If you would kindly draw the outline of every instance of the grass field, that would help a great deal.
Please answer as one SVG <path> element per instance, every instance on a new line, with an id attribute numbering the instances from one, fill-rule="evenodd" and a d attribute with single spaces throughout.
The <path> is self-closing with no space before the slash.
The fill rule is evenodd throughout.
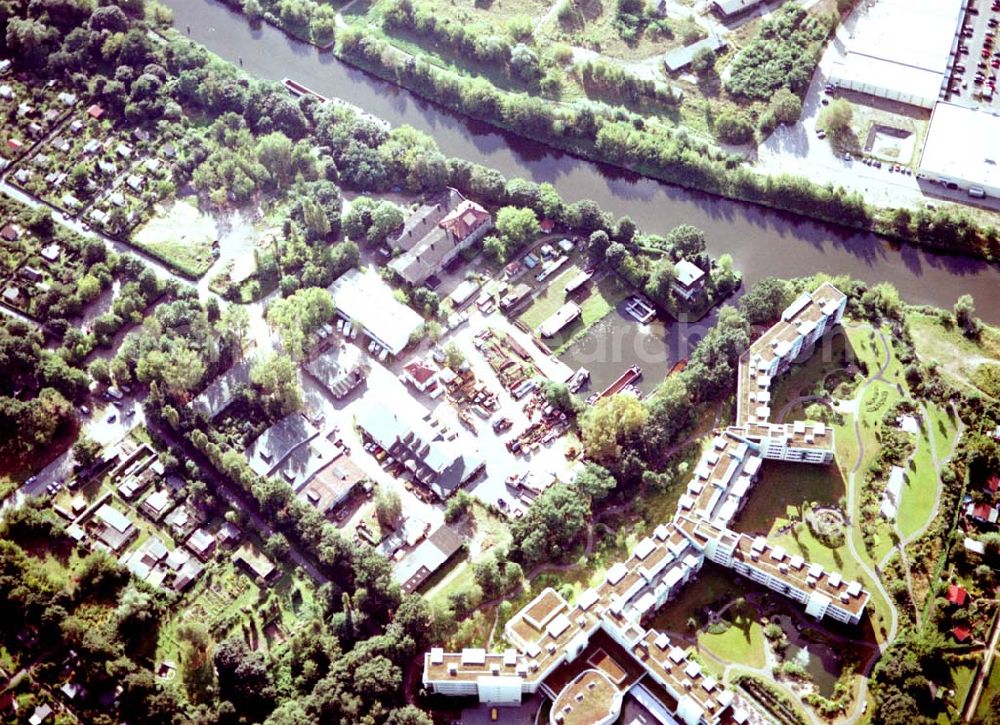
<path id="1" fill-rule="evenodd" d="M 939 460 L 942 464 L 951 454 L 957 433 L 957 422 L 950 410 L 946 410 L 934 404 L 929 404 L 927 408 L 930 418 L 927 425 L 933 428 L 936 449 Z"/>
<path id="2" fill-rule="evenodd" d="M 765 640 L 762 626 L 758 623 L 756 614 L 751 607 L 745 606 L 741 609 L 733 607 L 722 616 L 732 624 L 724 632 L 716 634 L 701 632 L 698 636 L 698 645 L 716 657 L 728 663 L 740 664 L 754 668 L 761 668 L 765 663 Z"/>
<path id="3" fill-rule="evenodd" d="M 954 696 L 948 698 L 945 712 L 939 714 L 936 721 L 942 725 L 959 721 L 974 678 L 977 670 L 975 663 L 956 663 L 951 667 L 952 685 L 950 689 L 954 690 Z"/>
<path id="4" fill-rule="evenodd" d="M 175 200 L 168 208 L 158 209 L 157 215 L 134 233 L 132 242 L 189 276 L 197 278 L 205 274 L 211 266 L 215 259 L 212 253 L 212 243 L 217 237 L 217 227 L 212 217 L 200 211 L 194 200 Z"/>
<path id="5" fill-rule="evenodd" d="M 574 343 L 587 332 L 589 328 L 609 314 L 628 294 L 628 289 L 616 275 L 608 274 L 595 283 L 591 282 L 585 294 L 578 293 L 571 298 L 581 307 L 581 316 L 555 336 L 545 339 L 546 345 L 557 355 Z M 580 269 L 574 265 L 551 281 L 543 294 L 539 295 L 525 311 L 517 319 L 534 331 L 567 301 L 564 291 L 565 284 L 579 273 Z"/>
<path id="6" fill-rule="evenodd" d="M 946 376 L 954 382 L 966 387 L 976 387 L 971 377 L 979 365 L 1000 360 L 1000 333 L 997 329 L 984 326 L 979 342 L 968 339 L 956 327 L 946 328 L 938 317 L 921 313 L 912 313 L 907 317 L 917 356 L 924 361 L 935 361 Z"/>
<path id="7" fill-rule="evenodd" d="M 930 442 L 925 432 L 918 439 L 916 452 L 910 462 L 897 513 L 897 523 L 901 536 L 905 538 L 922 528 L 930 519 L 934 509 L 937 492 L 940 482 L 933 464 Z"/>
<path id="8" fill-rule="evenodd" d="M 793 519 L 800 519 L 808 503 L 836 506 L 846 492 L 845 482 L 837 465 L 806 465 L 790 462 L 766 461 L 762 468 L 759 481 L 734 529 L 741 532 L 760 532 L 767 533 Z"/>
<path id="9" fill-rule="evenodd" d="M 688 628 L 688 618 L 697 617 L 700 610 L 713 603 L 725 604 L 728 600 L 743 595 L 746 582 L 725 569 L 707 562 L 695 579 L 682 589 L 677 599 L 660 610 L 650 625 L 652 629 L 682 633 L 691 632 Z"/>

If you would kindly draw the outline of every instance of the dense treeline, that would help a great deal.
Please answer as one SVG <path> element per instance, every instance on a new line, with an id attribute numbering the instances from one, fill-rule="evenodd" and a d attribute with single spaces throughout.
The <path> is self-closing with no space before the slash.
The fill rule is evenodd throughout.
<path id="1" fill-rule="evenodd" d="M 595 160 L 610 163 L 668 182 L 724 196 L 757 203 L 854 228 L 870 230 L 906 241 L 994 260 L 1000 253 L 997 227 L 978 224 L 961 211 L 942 209 L 916 211 L 875 209 L 866 204 L 860 194 L 829 186 L 819 186 L 804 178 L 763 176 L 741 167 L 741 160 L 694 140 L 683 129 L 671 130 L 661 124 L 648 128 L 645 118 L 624 109 L 599 104 L 575 105 L 549 103 L 536 95 L 511 93 L 499 90 L 485 78 L 458 75 L 403 53 L 370 31 L 351 26 L 340 33 L 335 51 L 340 58 L 433 101 L 486 122 Z M 780 123 L 793 123 L 801 112 L 801 100 L 791 91 L 808 82 L 818 49 L 835 21 L 810 17 L 791 3 L 767 27 L 767 34 L 748 46 L 738 86 L 729 91 L 738 96 L 742 89 L 772 100 L 756 123 L 761 133 L 768 134 Z M 645 81 L 604 70 L 612 100 L 643 98 L 671 104 L 664 90 L 656 88 L 652 97 Z M 731 112 L 722 123 L 731 140 L 744 142 L 752 136 L 753 125 L 745 115 Z M 380 165 L 363 156 L 351 159 L 350 168 L 361 168 L 363 177 Z M 406 21 L 419 11 L 403 0 L 392 11 Z M 846 0 L 837 7 L 842 14 L 850 4 Z M 595 80 L 600 73 L 592 66 L 590 75 Z M 551 71 L 541 81 L 543 92 Z"/>

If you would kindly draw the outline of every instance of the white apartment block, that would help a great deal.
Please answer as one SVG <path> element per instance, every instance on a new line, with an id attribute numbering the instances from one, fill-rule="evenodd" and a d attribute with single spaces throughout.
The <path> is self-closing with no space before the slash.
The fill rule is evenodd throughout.
<path id="1" fill-rule="evenodd" d="M 645 628 L 649 619 L 695 577 L 707 559 L 802 604 L 809 615 L 850 624 L 859 624 L 870 595 L 858 582 L 851 582 L 765 540 L 736 533 L 729 528 L 746 502 L 765 459 L 829 464 L 834 456 L 833 430 L 822 424 L 776 424 L 769 422 L 770 382 L 842 319 L 847 297 L 827 282 L 811 293 L 801 295 L 783 314 L 781 320 L 755 341 L 740 361 L 737 424 L 719 432 L 702 456 L 678 504 L 677 515 L 637 544 L 629 558 L 610 567 L 602 583 L 583 592 L 572 606 L 552 589 L 546 589 L 507 623 L 504 633 L 512 648 L 498 654 L 475 648 L 452 654 L 436 647 L 425 655 L 423 683 L 429 690 L 442 694 L 478 696 L 483 703 L 518 703 L 523 695 L 542 691 L 555 701 L 550 716 L 550 725 L 583 725 L 582 711 L 604 723 L 617 719 L 623 694 L 631 691 L 653 712 L 663 712 L 662 721 L 698 725 L 746 722 L 753 707 L 704 673 L 666 634 Z"/>

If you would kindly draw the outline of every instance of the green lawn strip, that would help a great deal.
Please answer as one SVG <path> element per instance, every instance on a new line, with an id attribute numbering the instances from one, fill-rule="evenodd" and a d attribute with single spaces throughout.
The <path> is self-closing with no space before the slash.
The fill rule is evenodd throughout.
<path id="1" fill-rule="evenodd" d="M 927 406 L 929 418 L 925 425 L 932 426 L 935 440 L 935 446 L 939 462 L 943 465 L 945 461 L 951 456 L 955 442 L 955 438 L 957 434 L 957 425 L 955 419 L 950 416 L 948 411 L 930 402 Z"/>
<path id="2" fill-rule="evenodd" d="M 950 689 L 954 690 L 954 696 L 948 698 L 946 711 L 938 714 L 937 722 L 943 725 L 959 721 L 962 713 L 978 667 L 975 662 L 955 662 L 951 667 L 952 686 Z"/>
<path id="3" fill-rule="evenodd" d="M 450 572 L 451 576 L 445 576 L 435 584 L 426 589 L 425 597 L 432 606 L 436 604 L 447 604 L 449 596 L 456 592 L 466 590 L 471 587 L 474 582 L 473 568 L 467 559 L 459 562 Z"/>
<path id="4" fill-rule="evenodd" d="M 931 517 L 938 487 L 940 483 L 933 462 L 929 441 L 925 435 L 921 435 L 917 443 L 917 450 L 906 470 L 906 479 L 901 493 L 897 516 L 898 527 L 902 537 L 906 538 L 923 527 Z"/>
<path id="5" fill-rule="evenodd" d="M 870 375 L 874 375 L 879 369 L 884 359 L 884 349 L 879 338 L 873 329 L 868 325 L 855 326 L 851 325 L 845 327 L 852 350 L 858 362 L 865 364 Z"/>
<path id="6" fill-rule="evenodd" d="M 608 315 L 630 292 L 616 275 L 606 275 L 596 284 L 592 284 L 588 295 L 584 298 L 575 300 L 581 309 L 581 316 L 556 335 L 542 340 L 556 356 L 560 354 L 585 336 L 592 326 Z M 567 301 L 556 296 L 554 302 L 547 300 L 542 310 L 551 309 L 546 316 L 537 312 L 538 322 L 534 325 L 530 325 L 527 320 L 536 320 L 536 312 L 526 319 L 527 312 L 519 318 L 533 331 L 563 304 Z M 562 295 L 568 272 L 555 279 L 546 290 L 546 294 Z"/>
<path id="7" fill-rule="evenodd" d="M 990 714 L 991 708 L 991 699 L 1000 692 L 1000 659 L 994 657 L 990 672 L 973 719 L 974 722 L 981 722 Z"/>

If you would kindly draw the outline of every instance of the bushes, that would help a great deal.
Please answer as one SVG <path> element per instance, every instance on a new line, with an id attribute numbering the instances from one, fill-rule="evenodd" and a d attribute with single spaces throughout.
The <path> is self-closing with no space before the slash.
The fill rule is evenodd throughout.
<path id="1" fill-rule="evenodd" d="M 718 117 L 715 122 L 715 130 L 720 140 L 732 144 L 743 144 L 751 142 L 754 137 L 754 129 L 745 113 L 728 107 Z"/>
<path id="2" fill-rule="evenodd" d="M 755 38 L 737 54 L 732 64 L 730 76 L 725 83 L 726 90 L 734 96 L 749 100 L 768 101 L 777 90 L 784 88 L 800 94 L 807 87 L 821 51 L 823 42 L 832 26 L 830 21 L 810 17 L 807 12 L 796 4 L 788 3 L 772 19 L 762 23 Z"/>

